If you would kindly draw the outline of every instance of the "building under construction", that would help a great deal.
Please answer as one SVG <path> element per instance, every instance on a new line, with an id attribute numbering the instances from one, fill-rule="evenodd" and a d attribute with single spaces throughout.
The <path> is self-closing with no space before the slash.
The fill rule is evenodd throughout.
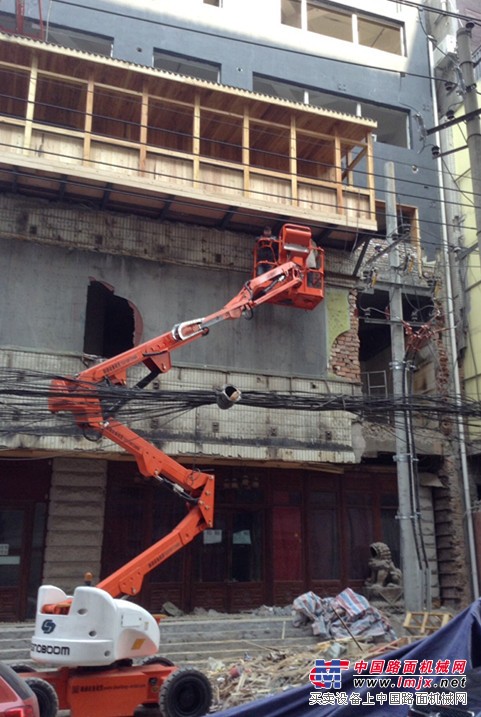
<path id="1" fill-rule="evenodd" d="M 385 159 L 397 161 L 396 241 L 402 260 L 404 318 L 413 333 L 428 323 L 426 342 L 416 347 L 413 393 L 436 394 L 449 387 L 448 360 L 440 328 L 437 266 L 424 260 L 431 251 L 437 189 L 423 157 L 417 157 L 415 188 L 412 183 L 416 140 L 400 107 L 407 96 L 430 90 L 414 70 L 423 66 L 423 47 L 412 44 L 418 28 L 410 8 L 375 19 L 356 12 L 365 43 L 330 37 L 322 57 L 310 41 L 316 30 L 307 30 L 307 47 L 286 13 L 288 3 L 266 2 L 264 12 L 272 12 L 268 36 L 253 38 L 234 30 L 235 8 L 217 3 L 188 0 L 196 14 L 176 17 L 175 2 L 159 13 L 112 2 L 83 4 L 76 12 L 59 1 L 50 3 L 48 23 L 40 8 L 11 8 L 0 13 L 0 143 L 0 215 L 2 314 L 0 368 L 3 415 L 0 436 L 0 550 L 0 618 L 19 621 L 33 615 L 37 586 L 43 581 L 70 590 L 91 570 L 96 581 L 144 549 L 180 519 L 185 505 L 141 476 L 130 454 L 109 441 L 94 441 L 78 429 L 71 417 L 55 418 L 48 412 L 49 383 L 54 376 L 74 375 L 103 358 L 110 358 L 168 330 L 173 324 L 209 314 L 223 306 L 253 274 L 254 240 L 268 223 L 276 235 L 286 222 L 308 226 L 325 256 L 325 299 L 311 311 L 275 304 L 261 306 L 250 321 L 229 322 L 212 328 L 209 336 L 174 353 L 172 369 L 152 384 L 160 402 L 146 401 L 145 410 L 127 415 L 140 433 L 184 465 L 216 474 L 217 496 L 215 527 L 150 573 L 139 598 L 145 607 L 158 612 L 167 599 L 187 611 L 199 606 L 233 612 L 266 604 L 286 604 L 306 590 L 329 596 L 348 586 L 361 592 L 369 573 L 370 544 L 386 542 L 399 565 L 399 510 L 392 409 L 368 416 L 361 399 L 392 395 L 389 300 L 392 277 L 384 249 L 391 220 L 381 168 Z M 462 519 L 463 503 L 448 420 L 441 436 L 436 416 L 416 415 L 416 505 L 422 518 L 422 547 L 418 553 L 428 599 L 458 606 L 470 598 Z M 265 409 L 240 404 L 227 413 L 209 404 L 182 411 L 163 407 L 162 392 L 178 392 L 188 408 L 189 394 L 228 384 L 266 396 Z M 275 406 L 267 397 L 277 396 L 359 399 L 356 410 L 306 410 Z M 370 85 L 386 64 L 402 85 L 402 99 L 373 97 Z M 369 40 L 370 22 L 403 39 L 399 52 Z M 347 65 L 339 66 L 339 41 L 351 49 Z"/>

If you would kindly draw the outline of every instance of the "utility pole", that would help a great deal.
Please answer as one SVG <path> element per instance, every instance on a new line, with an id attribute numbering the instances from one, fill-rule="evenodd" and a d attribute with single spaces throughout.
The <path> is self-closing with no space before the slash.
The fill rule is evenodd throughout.
<path id="1" fill-rule="evenodd" d="M 398 516 L 400 528 L 401 565 L 403 576 L 405 611 L 419 611 L 426 607 L 423 595 L 423 573 L 416 544 L 416 534 L 420 518 L 414 498 L 412 479 L 412 463 L 415 457 L 410 454 L 410 441 L 407 434 L 405 416 L 402 411 L 394 411 L 394 421 L 396 454 L 398 494 Z M 398 226 L 397 217 L 395 175 L 393 162 L 385 162 L 386 188 L 386 232 L 388 241 L 392 246 L 390 253 L 390 300 L 389 305 L 391 325 L 391 364 L 394 399 L 403 396 L 406 371 L 405 362 L 405 351 L 402 298 L 402 290 L 398 244 L 394 241 Z"/>
<path id="2" fill-rule="evenodd" d="M 471 37 L 472 23 L 467 23 L 465 27 L 458 30 L 457 35 L 458 54 L 465 93 L 464 96 L 465 112 L 468 116 L 466 123 L 467 142 L 469 154 L 478 254 L 481 259 L 481 123 L 478 104 L 476 82 L 472 57 Z M 458 428 L 461 445 L 460 455 L 463 478 L 464 497 L 467 520 L 466 525 L 473 594 L 474 599 L 479 597 L 479 577 L 477 565 L 477 552 L 473 521 L 466 452 L 464 427 L 462 419 L 458 414 Z M 454 375 L 456 394 L 460 396 L 459 375 L 456 367 Z"/>
<path id="3" fill-rule="evenodd" d="M 470 163 L 477 241 L 479 254 L 481 258 L 481 121 L 478 112 L 479 111 L 473 60 L 472 59 L 471 36 L 472 23 L 467 23 L 465 27 L 458 30 L 457 35 L 458 52 L 460 67 L 465 89 L 464 101 L 466 114 L 470 116 L 466 121 L 467 141 Z"/>

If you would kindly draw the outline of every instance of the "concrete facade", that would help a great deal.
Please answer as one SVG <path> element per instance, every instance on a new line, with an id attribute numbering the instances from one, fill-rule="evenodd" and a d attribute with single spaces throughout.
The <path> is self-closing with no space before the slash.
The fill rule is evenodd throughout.
<path id="1" fill-rule="evenodd" d="M 0 197 L 2 254 L 7 258 L 0 266 L 2 292 L 1 365 L 15 371 L 37 370 L 73 375 L 85 365 L 84 347 L 88 287 L 92 281 L 102 284 L 133 307 L 136 342 L 169 330 L 174 323 L 206 314 L 221 307 L 251 275 L 253 232 L 229 229 L 229 225 L 206 226 L 200 209 L 197 221 L 119 213 L 98 202 L 79 206 L 62 200 L 13 192 L 12 187 Z M 418 231 L 417 272 L 405 275 L 409 295 L 431 301 L 430 287 L 423 275 L 424 257 L 433 258 L 441 241 L 441 215 L 437 178 L 418 128 L 436 123 L 431 94 L 429 54 L 423 23 L 416 9 L 389 1 L 377 3 L 378 19 L 401 29 L 404 53 L 395 54 L 282 24 L 279 0 L 265 0 L 262 5 L 225 0 L 220 8 L 195 0 L 164 3 L 158 12 L 140 3 L 88 2 L 78 6 L 50 3 L 47 33 L 61 27 L 94 34 L 107 26 L 114 60 L 151 69 L 155 51 L 219 66 L 221 84 L 252 93 L 259 78 L 329 95 L 337 101 L 356 102 L 363 117 L 374 111 L 396 112 L 406 119 L 405 147 L 381 141 L 374 142 L 374 177 L 379 207 L 386 198 L 385 161 L 395 161 L 398 206 L 415 208 Z M 378 283 L 363 276 L 358 261 L 368 232 L 360 231 L 354 242 L 333 245 L 326 230 L 326 299 L 311 313 L 275 306 L 263 306 L 251 322 L 230 322 L 214 327 L 209 336 L 174 353 L 174 369 L 162 378 L 161 388 L 186 391 L 232 383 L 245 390 L 315 395 L 360 395 L 361 373 L 382 368 L 389 372 L 389 351 L 373 332 L 369 340 L 364 308 L 380 311 L 391 284 L 387 268 L 375 262 Z M 359 416 L 345 412 L 260 411 L 239 405 L 226 415 L 209 405 L 170 420 L 144 419 L 137 424 L 167 453 L 183 461 L 250 470 L 275 468 L 287 479 L 292 470 L 312 471 L 319 477 L 318 490 L 355 467 L 374 479 L 391 457 L 385 472 L 394 477 L 392 428 L 364 426 Z M 101 551 L 108 461 L 125 458 L 114 445 L 94 444 L 55 423 L 53 431 L 8 431 L 1 439 L 6 456 L 54 454 L 42 577 L 70 590 L 84 571 L 103 572 Z M 449 449 L 440 445 L 437 434 L 419 435 L 421 457 L 430 476 L 447 475 L 444 483 L 422 488 L 422 506 L 431 575 L 430 592 L 434 599 L 460 607 L 470 598 L 462 526 L 463 504 L 457 488 L 458 469 Z M 348 14 L 363 16 L 365 2 L 337 3 Z M 439 364 L 431 371 L 428 390 L 438 389 Z M 375 256 L 374 243 L 386 240 L 382 225 L 367 253 Z M 359 187 L 368 182 L 363 168 L 353 173 Z M 376 348 L 366 360 L 359 356 L 370 340 Z M 446 523 L 457 538 L 447 542 Z M 35 173 L 40 152 L 29 160 Z M 108 63 L 108 59 L 91 57 L 93 62 Z M 443 514 L 445 501 L 449 503 L 449 517 Z M 230 198 L 226 198 L 224 210 L 232 209 Z M 249 16 L 259 17 L 254 30 Z"/>

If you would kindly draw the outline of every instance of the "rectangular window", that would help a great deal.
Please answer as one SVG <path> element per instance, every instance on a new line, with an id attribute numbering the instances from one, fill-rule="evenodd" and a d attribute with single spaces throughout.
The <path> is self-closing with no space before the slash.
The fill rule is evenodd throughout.
<path id="1" fill-rule="evenodd" d="M 337 112 L 377 120 L 378 126 L 375 131 L 376 141 L 402 147 L 410 147 L 409 120 L 409 113 L 406 111 L 373 104 L 360 99 L 345 97 L 308 88 L 279 80 L 258 75 L 253 76 L 253 90 L 268 95 L 320 107 Z M 309 168 L 309 164 L 306 164 L 301 171 L 308 176 L 315 176 Z M 299 151 L 301 160 L 306 155 L 302 146 Z"/>
<path id="2" fill-rule="evenodd" d="M 410 147 L 409 118 L 409 113 L 405 111 L 362 102 L 362 116 L 368 118 L 376 120 L 378 125 L 375 131 L 376 141 L 402 147 Z"/>
<path id="3" fill-rule="evenodd" d="M 48 25 L 48 29 L 46 35 L 45 40 L 51 43 L 81 51 L 98 54 L 110 57 L 112 55 L 113 43 L 113 38 L 106 36 L 83 32 L 71 28 Z"/>
<path id="4" fill-rule="evenodd" d="M 352 14 L 321 6 L 317 3 L 307 2 L 307 30 L 313 32 L 349 42 L 353 42 L 352 21 Z"/>
<path id="5" fill-rule="evenodd" d="M 402 47 L 400 27 L 395 25 L 390 25 L 384 22 L 378 22 L 371 19 L 358 16 L 358 36 L 359 44 L 365 46 L 399 55 L 403 54 Z"/>
<path id="6" fill-rule="evenodd" d="M 293 27 L 301 29 L 302 25 L 301 0 L 282 0 L 281 7 L 281 23 Z"/>
<path id="7" fill-rule="evenodd" d="M 27 17 L 5 12 L 0 12 L 0 31 L 12 34 L 20 35 L 26 37 L 44 40 L 43 31 L 44 27 L 42 23 L 37 20 Z M 17 7 L 23 6 L 24 3 L 17 3 Z"/>
<path id="8" fill-rule="evenodd" d="M 186 56 L 180 54 L 163 52 L 159 50 L 154 50 L 153 59 L 153 63 L 154 67 L 160 69 L 179 74 L 193 77 L 214 82 L 218 82 L 220 78 L 220 65 L 218 64 Z"/>
<path id="9" fill-rule="evenodd" d="M 352 10 L 342 8 L 332 3 L 315 0 L 281 0 L 281 23 L 288 26 L 298 28 L 343 41 L 399 55 L 404 55 L 402 26 L 401 24 L 365 13 L 359 13 Z"/>

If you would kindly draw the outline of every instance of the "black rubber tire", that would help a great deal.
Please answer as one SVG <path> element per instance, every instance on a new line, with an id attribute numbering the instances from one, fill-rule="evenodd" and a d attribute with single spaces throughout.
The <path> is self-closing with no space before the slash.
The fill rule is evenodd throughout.
<path id="1" fill-rule="evenodd" d="M 208 678 L 198 670 L 190 668 L 180 668 L 170 674 L 161 686 L 159 698 L 160 711 L 164 717 L 202 717 L 208 713 L 212 702 L 212 689 Z"/>
<path id="2" fill-rule="evenodd" d="M 54 687 L 44 680 L 39 678 L 31 678 L 29 677 L 24 679 L 36 695 L 39 706 L 40 717 L 56 717 L 59 707 L 58 697 Z"/>
<path id="3" fill-rule="evenodd" d="M 24 664 L 14 664 L 9 666 L 17 673 L 33 673 L 36 671 L 34 667 L 30 665 Z"/>
<path id="4" fill-rule="evenodd" d="M 158 664 L 160 665 L 169 667 L 174 666 L 174 662 L 167 658 L 159 656 L 153 656 L 146 659 L 142 661 L 142 665 Z"/>

